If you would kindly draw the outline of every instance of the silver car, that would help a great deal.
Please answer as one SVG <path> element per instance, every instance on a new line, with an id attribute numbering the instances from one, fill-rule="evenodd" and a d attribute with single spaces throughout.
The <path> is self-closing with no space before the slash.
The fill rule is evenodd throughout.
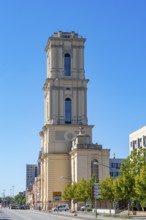
<path id="1" fill-rule="evenodd" d="M 69 209 L 69 205 L 67 204 L 63 204 L 61 205 L 57 205 L 57 206 L 52 208 L 52 212 L 53 210 L 54 212 L 57 211 L 68 211 Z"/>

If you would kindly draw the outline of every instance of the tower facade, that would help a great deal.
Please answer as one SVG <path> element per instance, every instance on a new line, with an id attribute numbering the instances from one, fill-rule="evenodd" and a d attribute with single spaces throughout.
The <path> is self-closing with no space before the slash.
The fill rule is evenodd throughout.
<path id="1" fill-rule="evenodd" d="M 87 114 L 87 84 L 89 80 L 85 79 L 84 62 L 84 44 L 86 39 L 73 32 L 56 32 L 48 40 L 46 48 L 47 60 L 47 77 L 43 88 L 44 92 L 44 125 L 40 133 L 41 137 L 41 144 L 42 148 L 41 153 L 41 197 L 43 209 L 47 209 L 47 202 L 49 201 L 62 200 L 62 195 L 67 182 L 67 180 L 78 181 L 82 178 L 81 177 L 73 180 L 73 175 L 75 178 L 75 173 L 77 172 L 79 177 L 81 174 L 77 170 L 75 157 L 77 157 L 78 153 L 77 147 L 74 147 L 73 139 L 79 135 L 79 127 L 81 124 L 84 128 L 81 134 L 87 136 L 88 143 L 92 144 L 92 125 L 88 125 Z M 64 180 L 59 179 L 63 175 Z M 73 167 L 73 163 L 76 168 L 75 170 Z M 84 146 L 82 151 L 85 151 Z M 92 154 L 93 152 L 93 145 L 92 148 Z"/>

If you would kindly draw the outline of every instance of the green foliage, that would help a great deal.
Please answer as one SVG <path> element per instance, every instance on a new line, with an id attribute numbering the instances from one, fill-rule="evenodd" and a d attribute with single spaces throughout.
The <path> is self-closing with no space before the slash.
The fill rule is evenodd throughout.
<path id="1" fill-rule="evenodd" d="M 88 200 L 91 201 L 92 201 L 93 197 L 92 199 L 92 187 L 94 183 L 96 178 L 94 177 L 96 176 L 93 176 L 88 183 L 88 197 L 89 195 Z"/>
<path id="2" fill-rule="evenodd" d="M 141 150 L 136 151 L 138 150 L 133 150 L 130 155 L 131 156 L 126 157 L 128 158 L 124 160 L 121 165 L 121 170 L 120 168 L 121 175 L 123 175 L 128 172 L 129 173 L 130 173 L 135 176 L 135 175 L 139 174 L 141 168 L 146 162 L 146 149 L 139 149 Z"/>
<path id="3" fill-rule="evenodd" d="M 0 202 L 2 202 L 8 205 L 12 202 L 13 198 L 9 196 L 6 196 L 3 201 L 2 197 Z"/>
<path id="4" fill-rule="evenodd" d="M 114 190 L 114 186 L 113 179 L 110 177 L 108 177 L 106 178 L 100 182 L 101 184 L 102 194 L 102 198 L 103 200 L 107 200 L 113 202 L 115 198 Z"/>
<path id="5" fill-rule="evenodd" d="M 84 201 L 86 203 L 87 200 L 90 201 L 92 200 L 92 194 L 91 192 L 92 186 L 95 180 L 95 177 L 92 177 L 90 181 L 86 181 L 84 178 L 78 183 L 72 183 L 74 184 L 68 183 L 68 184 L 65 189 L 64 191 L 63 198 L 67 201 L 75 200 L 78 201 Z"/>
<path id="6" fill-rule="evenodd" d="M 75 192 L 75 196 L 76 200 L 80 201 L 84 201 L 86 204 L 86 202 L 89 198 L 89 192 L 88 194 L 89 190 L 88 192 L 89 186 L 89 182 L 88 182 L 83 178 L 79 184 L 78 184 Z"/>
<path id="7" fill-rule="evenodd" d="M 140 203 L 142 207 L 146 207 L 146 149 L 140 149 L 139 151 L 135 150 L 131 152 L 131 155 L 124 160 L 121 165 L 120 173 L 121 175 L 114 180 L 110 177 L 105 178 L 104 180 L 100 181 L 101 185 L 102 197 L 101 199 L 107 200 L 111 202 L 112 203 L 116 200 L 127 200 L 130 206 L 130 202 L 134 202 L 136 201 Z M 72 183 L 74 184 L 69 183 L 66 188 L 63 195 L 64 199 L 69 201 L 73 200 L 82 201 L 86 203 L 88 201 L 92 201 L 92 187 L 95 181 L 95 177 L 92 177 L 90 181 L 86 181 L 84 178 L 78 183 Z"/>
<path id="8" fill-rule="evenodd" d="M 64 191 L 63 198 L 67 201 L 72 201 L 70 200 L 75 199 L 75 192 L 78 184 L 76 183 L 70 184 L 72 183 L 68 183 L 68 184 L 65 189 Z"/>
<path id="9" fill-rule="evenodd" d="M 13 198 L 9 196 L 8 196 L 4 198 L 6 199 L 4 200 L 8 203 L 6 204 L 10 204 L 12 202 Z"/>
<path id="10" fill-rule="evenodd" d="M 18 194 L 14 197 L 14 203 L 23 205 L 24 204 L 26 203 L 26 199 L 25 196 L 26 195 Z"/>
<path id="11" fill-rule="evenodd" d="M 129 201 L 134 195 L 134 176 L 130 175 L 130 172 L 129 174 L 128 172 L 123 175 L 119 176 L 114 182 L 115 194 L 115 198 L 119 199 L 120 200 L 125 199 Z"/>
<path id="12" fill-rule="evenodd" d="M 130 156 L 125 159 L 121 165 L 121 167 L 120 171 L 121 175 L 115 179 L 117 180 L 114 181 L 115 193 L 115 197 L 119 199 L 120 200 L 125 199 L 129 202 L 130 201 L 139 201 L 143 207 L 146 206 L 146 197 L 143 195 L 146 195 L 146 185 L 145 187 L 146 179 L 146 167 L 146 149 L 142 149 L 138 150 L 134 150 L 132 151 Z"/>
<path id="13" fill-rule="evenodd" d="M 140 170 L 140 174 L 135 177 L 135 187 L 134 187 L 136 195 L 136 200 L 137 198 L 138 202 L 139 200 L 142 208 L 146 207 L 146 164 L 142 166 Z"/>

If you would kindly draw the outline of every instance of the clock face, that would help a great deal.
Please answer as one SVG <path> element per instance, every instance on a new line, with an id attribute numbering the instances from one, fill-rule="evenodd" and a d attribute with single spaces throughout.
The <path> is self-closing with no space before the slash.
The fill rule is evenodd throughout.
<path id="1" fill-rule="evenodd" d="M 69 140 L 72 140 L 73 138 L 73 134 L 72 133 L 68 133 L 67 136 Z"/>
<path id="2" fill-rule="evenodd" d="M 65 132 L 64 137 L 65 140 L 67 140 L 71 141 L 75 135 L 73 133 L 69 132 Z"/>

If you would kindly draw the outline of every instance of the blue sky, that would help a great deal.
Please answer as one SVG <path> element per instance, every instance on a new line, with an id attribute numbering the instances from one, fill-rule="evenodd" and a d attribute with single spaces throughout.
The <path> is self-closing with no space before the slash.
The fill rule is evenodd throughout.
<path id="1" fill-rule="evenodd" d="M 25 190 L 25 172 L 26 164 L 36 163 L 41 145 L 39 134 L 43 126 L 44 110 L 43 93 L 42 88 L 46 78 L 46 55 L 44 50 L 47 40 L 54 32 L 60 31 L 74 31 L 87 39 L 85 46 L 85 74 L 87 79 L 90 79 L 88 86 L 88 124 L 95 125 L 93 132 L 93 141 L 103 145 L 103 147 L 111 149 L 111 158 L 115 152 L 117 158 L 124 158 L 128 156 L 129 152 L 129 134 L 134 131 L 146 125 L 146 104 L 145 100 L 146 94 L 146 24 L 146 0 L 76 0 L 72 1 L 62 0 L 58 0 L 54 1 L 50 0 L 0 0 L 0 7 L 0 98 L 1 102 L 0 127 L 0 197 L 5 189 L 6 196 L 10 194 L 10 190 L 14 185 L 14 194 L 19 192 Z"/>

